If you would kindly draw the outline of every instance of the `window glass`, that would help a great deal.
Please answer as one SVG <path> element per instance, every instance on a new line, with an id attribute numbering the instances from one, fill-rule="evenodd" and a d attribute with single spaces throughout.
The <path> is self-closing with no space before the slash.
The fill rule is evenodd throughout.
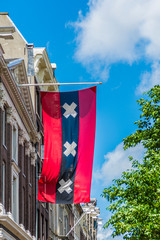
<path id="1" fill-rule="evenodd" d="M 17 164 L 18 162 L 18 154 L 17 156 L 18 150 L 18 132 L 16 127 L 14 126 L 13 125 L 12 136 L 12 158 Z"/>
<path id="2" fill-rule="evenodd" d="M 18 188 L 17 179 L 13 174 L 12 185 L 12 212 L 14 220 L 17 222 L 18 216 L 18 207 L 17 205 L 18 201 L 18 197 L 17 190 Z"/>
<path id="3" fill-rule="evenodd" d="M 3 145 L 7 146 L 6 145 L 6 110 L 4 107 L 3 116 Z"/>
<path id="4" fill-rule="evenodd" d="M 3 185 L 2 190 L 3 191 L 2 195 L 3 193 L 2 198 L 2 203 L 5 208 L 5 184 L 6 186 L 5 182 L 6 174 L 6 169 L 5 162 L 3 162 L 2 165 L 2 182 L 3 180 L 2 185 Z"/>
<path id="5" fill-rule="evenodd" d="M 17 170 L 14 165 L 15 165 L 15 162 L 12 166 L 12 177 L 11 194 L 11 206 L 13 218 L 16 223 L 20 223 L 18 222 L 19 220 L 19 176 Z"/>

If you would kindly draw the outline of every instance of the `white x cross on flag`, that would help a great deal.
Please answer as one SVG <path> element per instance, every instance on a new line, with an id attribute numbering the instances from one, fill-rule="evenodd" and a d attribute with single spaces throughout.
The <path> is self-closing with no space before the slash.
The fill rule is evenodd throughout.
<path id="1" fill-rule="evenodd" d="M 77 106 L 73 101 L 71 105 L 68 105 L 66 102 L 62 107 L 66 110 L 63 115 L 67 118 L 71 115 L 71 116 L 75 118 L 77 115 L 77 111 L 76 113 L 75 109 Z"/>
<path id="2" fill-rule="evenodd" d="M 77 145 L 74 141 L 70 144 L 69 143 L 67 140 L 66 143 L 63 145 L 66 147 L 66 151 L 65 149 L 64 154 L 68 157 L 71 153 L 74 158 L 76 154 L 76 150 L 75 149 Z"/>
<path id="3" fill-rule="evenodd" d="M 59 183 L 61 185 L 58 189 L 59 192 L 62 193 L 65 191 L 69 194 L 72 190 L 70 187 L 70 186 L 72 183 L 72 182 L 69 178 L 69 180 L 65 182 L 62 178 Z"/>

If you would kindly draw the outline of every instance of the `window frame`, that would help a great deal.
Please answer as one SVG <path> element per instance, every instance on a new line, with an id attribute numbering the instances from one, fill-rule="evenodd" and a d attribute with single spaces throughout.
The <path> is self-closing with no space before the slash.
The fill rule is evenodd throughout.
<path id="1" fill-rule="evenodd" d="M 2 116 L 3 122 L 3 129 L 2 134 L 3 136 L 2 135 L 3 141 L 2 139 L 3 145 L 6 149 L 6 129 L 7 115 L 6 107 L 4 105 L 4 109 L 2 114 L 4 115 Z"/>
<path id="2" fill-rule="evenodd" d="M 12 176 L 11 181 L 12 179 L 11 192 L 11 209 L 13 218 L 15 222 L 19 223 L 19 173 L 15 167 L 13 163 L 12 168 Z M 16 189 L 14 189 L 14 185 L 13 184 L 15 183 L 16 185 Z M 17 181 L 15 182 L 13 181 Z"/>
<path id="3" fill-rule="evenodd" d="M 2 162 L 2 203 L 5 209 L 6 194 L 6 164 L 4 160 Z"/>

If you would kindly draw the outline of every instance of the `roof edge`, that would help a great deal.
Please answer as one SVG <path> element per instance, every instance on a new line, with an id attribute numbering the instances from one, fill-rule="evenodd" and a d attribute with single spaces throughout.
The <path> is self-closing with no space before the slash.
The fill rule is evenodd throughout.
<path id="1" fill-rule="evenodd" d="M 9 17 L 9 13 L 7 12 L 0 12 L 0 15 L 8 15 Z"/>

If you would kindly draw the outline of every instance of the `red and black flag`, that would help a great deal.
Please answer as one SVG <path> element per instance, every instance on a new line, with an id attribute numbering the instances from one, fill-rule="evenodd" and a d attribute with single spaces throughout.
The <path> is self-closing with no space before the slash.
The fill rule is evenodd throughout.
<path id="1" fill-rule="evenodd" d="M 90 194 L 92 171 L 94 149 L 96 117 L 96 87 L 72 92 L 41 92 L 42 109 L 43 115 L 44 137 L 44 158 L 42 171 L 40 179 L 38 183 L 38 200 L 40 201 L 65 204 L 90 202 Z"/>

